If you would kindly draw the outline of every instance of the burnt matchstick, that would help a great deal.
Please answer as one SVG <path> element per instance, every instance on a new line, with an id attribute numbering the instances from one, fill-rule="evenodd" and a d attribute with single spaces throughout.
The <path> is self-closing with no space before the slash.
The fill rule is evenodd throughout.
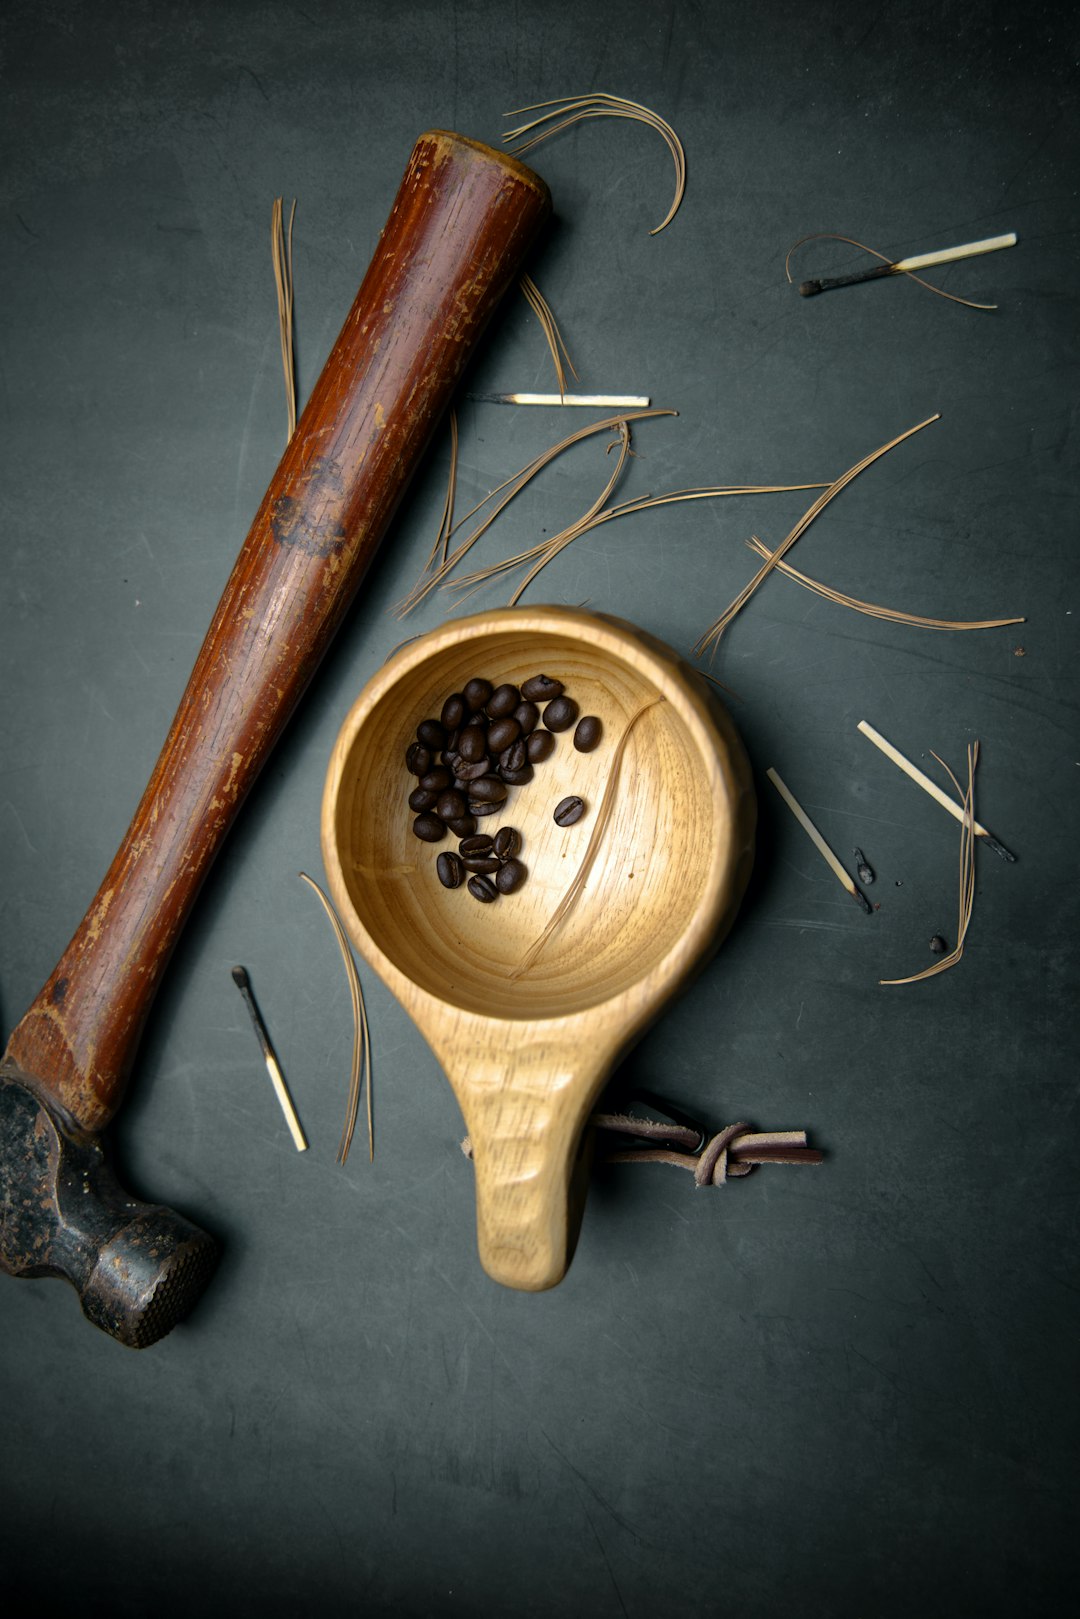
<path id="1" fill-rule="evenodd" d="M 248 1010 L 263 1053 L 264 1060 L 289 1129 L 298 1153 L 307 1150 L 308 1144 L 298 1118 L 279 1063 L 267 1030 L 254 998 L 250 985 L 249 975 L 243 966 L 237 965 L 232 968 L 232 978 L 240 991 Z"/>
<path id="2" fill-rule="evenodd" d="M 769 768 L 766 773 L 804 830 L 848 894 L 856 901 L 867 914 L 873 914 L 873 909 L 868 901 L 825 840 L 773 768 Z"/>
<path id="3" fill-rule="evenodd" d="M 799 285 L 799 294 L 808 298 L 824 291 L 900 274 L 912 272 L 955 261 L 985 254 L 1016 245 L 1016 233 L 1008 234 L 926 254 L 913 256 L 842 277 L 808 280 Z"/>
<path id="4" fill-rule="evenodd" d="M 866 721 L 860 721 L 856 728 L 907 775 L 957 820 L 963 823 L 965 818 L 964 806 L 954 800 L 913 764 Z M 999 857 L 1010 863 L 1016 863 L 1016 856 L 990 834 L 988 830 L 976 821 L 973 830 Z"/>

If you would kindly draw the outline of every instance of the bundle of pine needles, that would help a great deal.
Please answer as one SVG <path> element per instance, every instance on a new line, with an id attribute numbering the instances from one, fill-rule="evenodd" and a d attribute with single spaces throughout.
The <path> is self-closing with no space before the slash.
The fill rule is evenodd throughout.
<path id="1" fill-rule="evenodd" d="M 337 1158 L 339 1164 L 344 1165 L 349 1154 L 358 1113 L 361 1090 L 366 1088 L 367 1125 L 369 1140 L 369 1159 L 373 1160 L 374 1140 L 373 1135 L 372 1074 L 370 1033 L 361 983 L 343 925 L 333 904 L 317 883 L 304 872 L 298 875 L 316 894 L 332 926 L 346 972 L 352 1006 L 354 1039 L 346 1113 Z"/>
<path id="2" fill-rule="evenodd" d="M 280 342 L 287 404 L 288 422 L 287 442 L 294 435 L 297 419 L 297 395 L 294 354 L 293 314 L 292 241 L 296 202 L 293 198 L 286 230 L 283 215 L 283 198 L 276 197 L 272 206 L 271 249 L 277 296 Z"/>
<path id="3" fill-rule="evenodd" d="M 507 149 L 520 156 L 541 142 L 579 122 L 601 118 L 627 119 L 640 122 L 656 130 L 664 140 L 673 158 L 676 178 L 675 194 L 668 212 L 661 224 L 650 231 L 651 235 L 659 234 L 674 219 L 683 199 L 686 182 L 686 159 L 682 143 L 669 123 L 649 108 L 622 97 L 598 92 L 582 96 L 559 98 L 512 110 L 507 118 L 530 112 L 540 112 L 539 116 L 505 133 L 503 139 Z"/>
<path id="4" fill-rule="evenodd" d="M 563 361 L 576 380 L 579 380 L 551 308 L 531 277 L 524 273 L 519 283 L 522 292 L 541 325 L 554 365 L 560 399 L 566 394 L 566 378 Z"/>

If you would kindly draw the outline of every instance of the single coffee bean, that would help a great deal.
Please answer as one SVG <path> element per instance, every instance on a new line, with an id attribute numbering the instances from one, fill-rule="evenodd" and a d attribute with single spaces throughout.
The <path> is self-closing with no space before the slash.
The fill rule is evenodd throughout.
<path id="1" fill-rule="evenodd" d="M 418 776 L 422 776 L 431 768 L 432 756 L 430 751 L 419 743 L 414 741 L 406 750 L 405 759 L 406 768 L 411 773 Z"/>
<path id="2" fill-rule="evenodd" d="M 490 682 L 482 678 L 473 678 L 468 681 L 462 690 L 462 696 L 470 711 L 474 713 L 483 708 L 492 694 L 493 688 Z"/>
<path id="3" fill-rule="evenodd" d="M 583 753 L 591 752 L 597 747 L 601 739 L 603 728 L 601 720 L 597 716 L 589 715 L 579 720 L 573 736 L 573 744 L 576 750 Z"/>
<path id="4" fill-rule="evenodd" d="M 438 766 L 431 769 L 424 775 L 420 777 L 419 784 L 422 790 L 440 792 L 449 787 L 452 780 L 450 771 L 444 766 Z"/>
<path id="5" fill-rule="evenodd" d="M 435 816 L 429 813 L 425 813 L 418 816 L 413 823 L 413 832 L 421 840 L 427 842 L 439 842 L 446 836 L 446 825 Z"/>
<path id="6" fill-rule="evenodd" d="M 506 683 L 496 688 L 487 701 L 485 707 L 486 714 L 492 719 L 498 719 L 513 714 L 521 699 L 520 694 L 517 687 L 510 683 Z"/>
<path id="7" fill-rule="evenodd" d="M 534 702 L 522 701 L 515 710 L 512 717 L 517 721 L 520 727 L 522 736 L 528 736 L 538 726 L 540 717 L 539 709 Z"/>
<path id="8" fill-rule="evenodd" d="M 509 786 L 523 786 L 533 779 L 534 773 L 533 766 L 527 761 L 520 769 L 516 770 L 506 767 L 500 767 L 499 773 L 503 781 Z"/>
<path id="9" fill-rule="evenodd" d="M 449 851 L 443 851 L 437 858 L 436 869 L 439 880 L 443 886 L 449 889 L 456 889 L 462 884 L 464 874 L 462 863 L 457 854 Z"/>
<path id="10" fill-rule="evenodd" d="M 529 735 L 526 744 L 528 761 L 533 764 L 542 762 L 551 756 L 557 745 L 557 738 L 547 730 L 536 730 Z"/>
<path id="11" fill-rule="evenodd" d="M 458 767 L 457 774 L 462 781 L 471 782 L 491 772 L 491 762 L 486 752 L 480 759 L 472 763 L 462 762 Z"/>
<path id="12" fill-rule="evenodd" d="M 526 868 L 518 859 L 510 858 L 501 865 L 494 879 L 496 886 L 501 893 L 507 894 L 516 890 L 524 880 L 527 874 Z"/>
<path id="13" fill-rule="evenodd" d="M 508 769 L 514 771 L 520 771 L 528 760 L 526 742 L 525 738 L 519 738 L 499 754 L 498 761 L 500 773 Z"/>
<path id="14" fill-rule="evenodd" d="M 494 835 L 494 851 L 500 860 L 504 861 L 516 855 L 521 847 L 521 836 L 517 829 L 511 826 L 504 826 Z"/>
<path id="15" fill-rule="evenodd" d="M 562 827 L 566 827 L 576 824 L 585 812 L 585 803 L 580 797 L 573 795 L 564 798 L 556 807 L 552 816 L 556 824 Z"/>
<path id="16" fill-rule="evenodd" d="M 456 775 L 460 766 L 463 762 L 459 753 L 449 748 L 443 751 L 442 763 Z"/>
<path id="17" fill-rule="evenodd" d="M 468 707 L 462 694 L 456 693 L 448 698 L 444 704 L 441 713 L 441 722 L 448 732 L 452 732 L 458 729 L 468 714 Z"/>
<path id="18" fill-rule="evenodd" d="M 569 729 L 578 716 L 578 705 L 574 700 L 565 696 L 559 696 L 546 706 L 543 716 L 544 725 L 550 732 L 561 732 Z"/>
<path id="19" fill-rule="evenodd" d="M 521 733 L 519 724 L 513 717 L 502 717 L 494 720 L 488 730 L 488 752 L 493 755 L 500 754 L 517 741 Z"/>
<path id="20" fill-rule="evenodd" d="M 503 806 L 501 802 L 491 802 L 470 799 L 468 806 L 470 815 L 476 818 L 481 818 L 500 812 Z"/>
<path id="21" fill-rule="evenodd" d="M 491 775 L 485 775 L 471 782 L 470 789 L 470 804 L 477 801 L 500 804 L 507 798 L 507 788 L 505 783 L 498 777 Z"/>
<path id="22" fill-rule="evenodd" d="M 564 689 L 563 684 L 542 674 L 531 678 L 522 684 L 520 691 L 521 697 L 529 701 L 542 702 L 549 701 L 561 695 Z"/>
<path id="23" fill-rule="evenodd" d="M 447 732 L 439 721 L 432 719 L 427 719 L 419 724 L 417 728 L 417 740 L 424 746 L 434 751 L 439 751 L 445 746 L 447 738 Z"/>
<path id="24" fill-rule="evenodd" d="M 458 739 L 458 752 L 465 761 L 471 763 L 476 762 L 487 755 L 488 747 L 486 730 L 478 724 L 472 723 L 460 731 Z"/>
<path id="25" fill-rule="evenodd" d="M 462 863 L 465 869 L 473 874 L 484 875 L 496 872 L 500 869 L 500 862 L 493 854 L 485 855 L 467 855 L 462 857 Z"/>
<path id="26" fill-rule="evenodd" d="M 463 792 L 449 789 L 439 795 L 435 808 L 435 812 L 439 819 L 446 823 L 460 818 L 467 813 L 467 797 Z"/>
<path id="27" fill-rule="evenodd" d="M 409 796 L 408 803 L 410 809 L 416 813 L 420 813 L 434 808 L 439 795 L 435 792 L 424 790 L 418 786 Z"/>
<path id="28" fill-rule="evenodd" d="M 480 903 L 492 903 L 498 898 L 498 892 L 490 877 L 482 875 L 472 876 L 468 881 L 468 890 Z"/>
<path id="29" fill-rule="evenodd" d="M 491 835 L 477 833 L 466 838 L 459 844 L 459 852 L 463 857 L 467 855 L 487 855 L 491 853 L 494 846 L 494 840 Z"/>
<path id="30" fill-rule="evenodd" d="M 458 838 L 469 838 L 475 831 L 476 822 L 474 817 L 468 813 L 461 817 L 446 823 L 449 830 Z"/>

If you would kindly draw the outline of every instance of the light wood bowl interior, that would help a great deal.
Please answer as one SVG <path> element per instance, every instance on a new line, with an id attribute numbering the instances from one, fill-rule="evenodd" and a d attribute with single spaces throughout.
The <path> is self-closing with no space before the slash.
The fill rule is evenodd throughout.
<path id="1" fill-rule="evenodd" d="M 493 1094 L 501 1097 L 498 1130 L 507 1131 L 505 1097 L 516 1082 L 524 1086 L 543 1113 L 532 1125 L 516 1120 L 518 1134 L 550 1130 L 552 1107 L 565 1116 L 554 1130 L 559 1152 L 571 1159 L 589 1109 L 612 1063 L 722 934 L 740 898 L 752 858 L 753 800 L 748 767 L 734 728 L 702 679 L 660 642 L 618 620 L 563 608 L 501 610 L 458 620 L 401 648 L 360 695 L 339 736 L 328 775 L 323 814 L 324 856 L 335 900 L 352 940 L 404 1003 L 444 1063 L 473 1134 L 484 1135 L 484 1110 Z M 478 822 L 480 832 L 517 826 L 529 877 L 519 891 L 485 906 L 463 887 L 445 890 L 435 874 L 438 852 L 458 847 L 454 837 L 432 846 L 415 838 L 407 797 L 414 783 L 403 757 L 420 721 L 438 716 L 446 698 L 475 676 L 518 684 L 541 672 L 560 680 L 581 711 L 603 720 L 603 740 L 592 754 L 577 753 L 568 730 L 529 784 L 512 789 L 501 811 Z M 607 825 L 576 903 L 526 971 L 520 968 L 577 873 L 586 851 L 620 740 L 631 722 Z M 554 824 L 553 807 L 570 793 L 585 799 L 587 814 L 571 828 Z M 551 1285 L 504 1276 L 515 1285 Z M 478 1177 L 485 1144 L 477 1148 Z"/>

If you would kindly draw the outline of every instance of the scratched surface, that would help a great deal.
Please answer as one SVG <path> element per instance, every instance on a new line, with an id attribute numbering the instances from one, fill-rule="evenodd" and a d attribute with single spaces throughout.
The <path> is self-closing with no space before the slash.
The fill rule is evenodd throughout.
<path id="1" fill-rule="evenodd" d="M 319 873 L 318 814 L 325 764 L 347 706 L 404 632 L 389 613 L 426 556 L 441 510 L 448 446 L 440 437 L 357 607 L 219 862 L 168 974 L 114 1138 L 129 1183 L 201 1221 L 226 1243 L 220 1275 L 189 1323 L 140 1356 L 94 1333 L 60 1284 L 5 1281 L 0 1291 L 0 1590 L 15 1613 L 48 1592 L 54 1612 L 226 1614 L 823 1615 L 1052 1612 L 1062 1605 L 1074 1530 L 1076 818 L 1076 30 L 1071 7 L 943 4 L 490 4 L 55 5 L 10 0 L 0 19 L 3 569 L 0 585 L 0 1026 L 10 1029 L 49 973 L 106 868 L 151 767 L 225 579 L 282 447 L 285 420 L 268 238 L 271 198 L 298 196 L 295 261 L 301 397 L 309 390 L 355 292 L 417 132 L 435 126 L 498 142 L 503 109 L 590 87 L 628 95 L 668 115 L 686 142 L 690 178 L 683 212 L 659 238 L 672 172 L 656 135 L 631 124 L 590 123 L 533 154 L 557 201 L 558 225 L 532 265 L 588 391 L 645 392 L 680 416 L 640 427 L 625 496 L 705 484 L 823 482 L 935 411 L 940 419 L 865 474 L 810 528 L 791 561 L 840 591 L 937 618 L 1027 617 L 1012 629 L 950 636 L 860 617 L 774 577 L 736 621 L 715 660 L 760 783 L 760 852 L 742 916 L 720 956 L 624 1063 L 616 1083 L 650 1085 L 718 1127 L 807 1128 L 829 1157 L 821 1169 L 769 1168 L 709 1193 L 666 1168 L 598 1170 L 576 1259 L 562 1287 L 536 1298 L 498 1290 L 478 1269 L 456 1104 L 420 1036 L 375 980 L 367 982 L 377 1064 L 377 1159 L 335 1167 L 350 1042 L 348 998 L 326 920 L 295 872 Z M 611 524 L 561 555 L 531 597 L 613 610 L 686 650 L 754 571 L 747 536 L 779 543 L 812 497 L 794 494 L 670 508 Z M 979 314 L 895 281 L 802 301 L 783 278 L 784 250 L 811 230 L 840 230 L 896 256 L 1017 230 L 1017 249 L 940 272 L 941 286 L 1000 308 Z M 1020 858 L 1008 867 L 980 848 L 969 946 L 958 968 L 921 986 L 877 986 L 929 964 L 929 936 L 955 938 L 958 828 L 855 731 L 864 717 L 927 770 L 980 739 L 977 814 Z M 560 416 L 461 403 L 460 492 L 466 506 L 569 429 Z M 590 505 L 611 468 L 597 440 L 557 463 L 484 541 L 490 560 L 551 534 Z M 552 386 L 539 329 L 522 299 L 501 316 L 471 377 L 477 390 Z M 293 1152 L 228 970 L 247 964 L 313 1145 Z M 764 778 L 776 768 L 844 860 L 858 843 L 877 871 L 872 918 L 854 907 Z M 823 242 L 800 250 L 794 277 L 858 268 L 851 250 Z M 436 625 L 446 604 L 429 602 L 412 628 Z"/>

